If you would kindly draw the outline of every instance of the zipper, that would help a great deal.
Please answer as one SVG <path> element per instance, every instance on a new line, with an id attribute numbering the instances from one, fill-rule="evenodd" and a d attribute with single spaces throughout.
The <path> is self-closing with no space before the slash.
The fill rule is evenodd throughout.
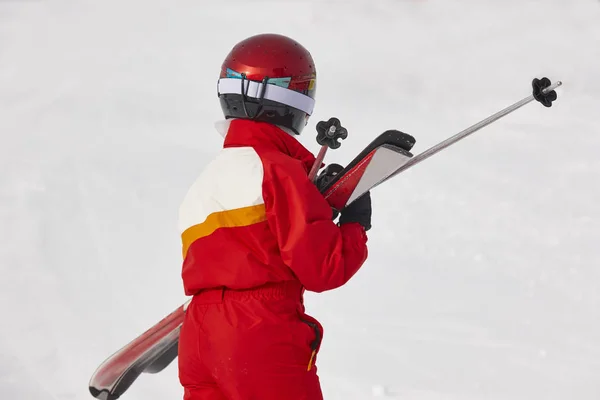
<path id="1" fill-rule="evenodd" d="M 308 364 L 307 371 L 311 371 L 312 367 L 316 353 L 322 339 L 321 332 L 317 324 L 311 321 L 300 319 L 303 323 L 308 325 L 312 328 L 315 333 L 315 339 L 311 342 L 310 346 L 311 350 L 311 356 Z"/>

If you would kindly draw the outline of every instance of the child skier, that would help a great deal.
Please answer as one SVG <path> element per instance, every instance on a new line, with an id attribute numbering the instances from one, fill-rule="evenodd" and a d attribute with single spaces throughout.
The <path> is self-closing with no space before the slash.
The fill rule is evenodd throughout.
<path id="1" fill-rule="evenodd" d="M 314 359 L 320 347 L 323 331 L 319 322 L 305 313 L 302 299 L 304 290 L 321 292 L 342 286 L 357 272 L 367 258 L 366 231 L 371 227 L 371 202 L 369 192 L 342 211 L 337 226 L 332 220 L 332 209 L 307 175 L 316 158 L 296 140 L 312 113 L 315 100 L 316 70 L 310 53 L 298 43 L 282 35 L 264 34 L 251 37 L 237 44 L 225 59 L 218 83 L 218 94 L 225 119 L 220 128 L 225 138 L 223 149 L 205 169 L 186 195 L 180 210 L 180 225 L 184 257 L 182 276 L 186 295 L 194 296 L 185 316 L 179 343 L 179 376 L 185 392 L 184 400 L 321 400 L 322 396 Z"/>

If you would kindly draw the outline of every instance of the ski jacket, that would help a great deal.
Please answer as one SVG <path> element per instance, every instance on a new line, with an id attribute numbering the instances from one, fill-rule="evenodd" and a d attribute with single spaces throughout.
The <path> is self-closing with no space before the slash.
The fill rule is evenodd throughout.
<path id="1" fill-rule="evenodd" d="M 363 227 L 357 223 L 350 223 L 339 226 L 332 221 L 332 209 L 307 175 L 316 158 L 293 137 L 273 124 L 237 119 L 230 123 L 221 152 L 207 166 L 188 192 L 180 208 L 179 222 L 183 254 L 182 278 L 186 295 L 193 295 L 204 289 L 222 287 L 233 289 L 249 289 L 269 283 L 298 280 L 306 290 L 320 292 L 336 288 L 346 283 L 358 270 L 367 258 L 367 237 Z"/>

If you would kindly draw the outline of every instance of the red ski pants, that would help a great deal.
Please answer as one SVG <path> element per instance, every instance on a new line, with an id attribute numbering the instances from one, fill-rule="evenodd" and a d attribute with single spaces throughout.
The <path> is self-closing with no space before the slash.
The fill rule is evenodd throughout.
<path id="1" fill-rule="evenodd" d="M 316 320 L 306 315 L 302 303 L 302 288 L 296 281 L 276 284 L 271 284 L 255 289 L 238 291 L 223 289 L 210 289 L 195 295 L 187 310 L 180 335 L 179 350 L 179 379 L 184 388 L 184 400 L 323 400 L 314 359 L 320 345 L 322 328 Z"/>

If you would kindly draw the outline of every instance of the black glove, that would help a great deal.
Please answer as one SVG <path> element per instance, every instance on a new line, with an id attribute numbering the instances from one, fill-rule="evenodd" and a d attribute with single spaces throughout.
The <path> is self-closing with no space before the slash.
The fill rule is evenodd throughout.
<path id="1" fill-rule="evenodd" d="M 324 188 L 335 178 L 335 176 L 343 170 L 342 166 L 338 164 L 333 163 L 327 165 L 318 175 L 316 179 L 316 185 L 319 191 L 323 192 Z"/>
<path id="2" fill-rule="evenodd" d="M 367 232 L 371 227 L 371 216 L 372 212 L 370 192 L 366 192 L 366 193 L 346 207 L 341 212 L 339 223 L 341 225 L 347 223 L 356 222 L 362 225 Z"/>
<path id="3" fill-rule="evenodd" d="M 335 177 L 339 173 L 344 169 L 341 165 L 333 163 L 328 165 L 321 171 L 317 177 L 316 181 L 316 185 L 319 191 L 323 193 L 323 191 L 327 186 Z M 337 210 L 332 207 L 332 220 L 335 220 L 339 214 Z"/>

